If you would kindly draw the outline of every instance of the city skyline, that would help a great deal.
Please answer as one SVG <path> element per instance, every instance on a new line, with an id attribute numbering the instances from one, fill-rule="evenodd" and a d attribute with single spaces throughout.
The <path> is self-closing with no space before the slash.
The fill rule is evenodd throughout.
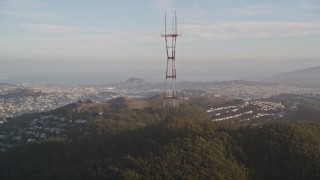
<path id="1" fill-rule="evenodd" d="M 226 0 L 196 1 L 192 0 L 182 1 L 167 0 L 163 1 L 147 0 L 131 1 L 127 0 L 117 1 L 69 1 L 5 0 L 0 2 L 0 34 L 1 38 L 0 47 L 0 61 L 32 61 L 36 60 L 43 61 L 58 61 L 62 60 L 79 61 L 89 61 L 96 60 L 111 61 L 118 60 L 122 61 L 147 60 L 156 61 L 165 59 L 163 39 L 159 36 L 163 31 L 164 12 L 166 11 L 169 17 L 177 10 L 178 20 L 178 32 L 184 35 L 177 43 L 177 61 L 190 61 L 195 59 L 199 62 L 229 60 L 255 60 L 259 61 L 280 60 L 315 59 L 320 58 L 319 46 L 320 48 L 320 1 L 315 0 L 299 1 L 270 1 L 266 2 L 245 0 Z"/>

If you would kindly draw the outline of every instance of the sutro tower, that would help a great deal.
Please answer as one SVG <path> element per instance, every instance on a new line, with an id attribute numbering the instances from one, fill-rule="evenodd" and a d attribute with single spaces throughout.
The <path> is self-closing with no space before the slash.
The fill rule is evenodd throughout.
<path id="1" fill-rule="evenodd" d="M 172 28 L 171 26 L 172 32 L 168 34 L 167 33 L 167 26 L 166 13 L 165 16 L 165 33 L 160 35 L 165 38 L 166 47 L 167 59 L 167 64 L 166 73 L 165 84 L 164 99 L 163 106 L 165 109 L 166 105 L 166 101 L 168 100 L 172 100 L 172 104 L 174 108 L 177 104 L 177 100 L 176 79 L 176 70 L 175 66 L 176 54 L 176 41 L 178 36 L 180 36 L 181 35 L 177 33 L 177 22 L 176 11 L 172 20 Z"/>

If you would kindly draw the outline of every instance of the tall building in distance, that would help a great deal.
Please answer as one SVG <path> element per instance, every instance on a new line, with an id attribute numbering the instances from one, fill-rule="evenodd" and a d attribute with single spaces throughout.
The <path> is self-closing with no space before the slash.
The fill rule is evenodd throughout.
<path id="1" fill-rule="evenodd" d="M 177 92 L 176 85 L 176 69 L 175 65 L 176 55 L 176 43 L 177 37 L 182 35 L 177 33 L 177 20 L 176 13 L 175 11 L 171 26 L 167 27 L 167 18 L 165 13 L 165 33 L 160 35 L 165 38 L 166 47 L 167 61 L 166 74 L 165 79 L 165 83 L 164 98 L 163 105 L 164 109 L 169 103 L 175 108 L 178 104 Z M 167 29 L 171 29 L 171 32 L 168 32 Z"/>

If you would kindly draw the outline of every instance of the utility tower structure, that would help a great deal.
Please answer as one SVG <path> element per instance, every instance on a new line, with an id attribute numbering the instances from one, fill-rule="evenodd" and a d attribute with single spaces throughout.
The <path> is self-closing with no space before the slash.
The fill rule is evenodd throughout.
<path id="1" fill-rule="evenodd" d="M 167 101 L 171 100 L 172 102 L 172 106 L 175 107 L 178 105 L 177 91 L 176 86 L 176 69 L 175 65 L 176 55 L 176 45 L 177 37 L 182 35 L 177 33 L 177 22 L 176 11 L 172 20 L 171 31 L 173 32 L 167 33 L 167 23 L 166 12 L 165 15 L 165 25 L 164 34 L 160 35 L 165 38 L 166 48 L 167 59 L 167 63 L 165 81 L 165 88 L 164 95 L 163 106 L 165 109 Z"/>

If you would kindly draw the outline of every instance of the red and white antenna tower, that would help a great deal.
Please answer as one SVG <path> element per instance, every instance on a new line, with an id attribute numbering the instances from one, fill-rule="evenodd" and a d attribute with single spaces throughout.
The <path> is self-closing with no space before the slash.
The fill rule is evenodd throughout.
<path id="1" fill-rule="evenodd" d="M 172 31 L 171 33 L 167 33 L 167 25 L 166 12 L 165 15 L 165 33 L 160 35 L 165 38 L 166 47 L 167 61 L 166 75 L 165 82 L 164 100 L 163 105 L 164 109 L 166 106 L 166 102 L 167 100 L 171 100 L 174 108 L 177 104 L 177 100 L 176 79 L 176 70 L 175 66 L 176 54 L 176 43 L 177 37 L 182 35 L 177 33 L 177 22 L 176 11 L 172 20 Z"/>

